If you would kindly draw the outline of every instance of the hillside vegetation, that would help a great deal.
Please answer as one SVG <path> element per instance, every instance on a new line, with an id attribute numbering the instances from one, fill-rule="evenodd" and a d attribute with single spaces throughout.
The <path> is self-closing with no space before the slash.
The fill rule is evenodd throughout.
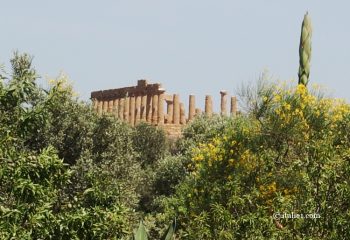
<path id="1" fill-rule="evenodd" d="M 291 86 L 261 82 L 254 88 L 246 88 L 242 99 L 246 101 L 247 111 L 236 118 L 216 116 L 209 118 L 200 115 L 183 130 L 183 135 L 176 143 L 168 142 L 162 130 L 143 123 L 134 128 L 108 115 L 98 116 L 93 112 L 89 103 L 81 102 L 75 95 L 65 76 L 50 81 L 50 87 L 46 90 L 36 84 L 37 76 L 29 55 L 14 53 L 11 74 L 1 73 L 0 96 L 0 239 L 129 239 L 141 221 L 147 232 L 149 239 L 160 239 L 172 221 L 176 219 L 176 239 L 348 239 L 350 231 L 350 106 L 345 102 L 325 97 L 317 89 L 309 90 L 302 84 Z M 284 214 L 314 214 L 312 218 L 283 218 Z"/>

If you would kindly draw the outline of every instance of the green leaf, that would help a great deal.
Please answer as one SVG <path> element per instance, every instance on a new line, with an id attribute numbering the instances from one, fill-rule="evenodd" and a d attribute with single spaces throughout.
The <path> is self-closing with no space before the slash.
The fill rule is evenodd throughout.
<path id="1" fill-rule="evenodd" d="M 170 240 L 172 239 L 175 232 L 176 226 L 176 219 L 174 219 L 172 223 L 169 226 L 167 230 L 164 234 L 161 239 L 164 240 Z"/>
<path id="2" fill-rule="evenodd" d="M 146 229 L 142 222 L 141 220 L 138 228 L 136 232 L 135 234 L 134 232 L 134 236 L 133 240 L 148 240 L 148 237 Z"/>
<path id="3" fill-rule="evenodd" d="M 87 188 L 83 193 L 83 195 L 85 195 L 91 192 L 94 192 L 94 189 L 92 188 Z"/>

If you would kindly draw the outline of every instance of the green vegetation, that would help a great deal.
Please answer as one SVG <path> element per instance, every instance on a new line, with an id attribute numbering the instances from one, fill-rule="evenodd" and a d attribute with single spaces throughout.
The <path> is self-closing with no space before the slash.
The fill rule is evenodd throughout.
<path id="1" fill-rule="evenodd" d="M 269 85 L 265 85 L 257 91 L 260 111 L 250 112 L 225 123 L 225 131 L 217 131 L 216 135 L 205 141 L 200 141 L 192 151 L 191 160 L 187 168 L 190 173 L 178 186 L 175 194 L 168 198 L 163 207 L 170 216 L 177 216 L 179 225 L 179 234 L 187 239 L 343 239 L 350 233 L 350 218 L 349 207 L 350 190 L 349 135 L 346 130 L 350 127 L 350 106 L 343 102 L 321 97 L 307 92 L 304 85 L 300 84 L 297 88 Z M 319 218 L 273 219 L 273 215 L 284 214 L 319 214 Z"/>
<path id="2" fill-rule="evenodd" d="M 137 230 L 134 232 L 132 240 L 147 240 L 148 238 L 147 230 L 146 229 L 144 225 L 141 221 Z M 172 224 L 170 224 L 167 230 L 160 239 L 163 240 L 169 240 L 173 239 L 176 226 L 176 221 L 174 220 Z"/>
<path id="3" fill-rule="evenodd" d="M 141 124 L 134 128 L 107 115 L 99 117 L 91 109 L 91 105 L 79 101 L 64 74 L 50 81 L 50 88 L 44 89 L 36 84 L 37 75 L 29 55 L 15 53 L 12 61 L 12 75 L 2 72 L 0 86 L 0 217 L 0 239 L 128 239 L 138 221 L 159 207 L 159 199 L 174 192 L 175 186 L 185 175 L 180 157 L 170 155 L 164 132 L 150 125 Z M 157 234 L 163 233 L 171 221 L 157 230 Z"/>
<path id="4" fill-rule="evenodd" d="M 350 105 L 342 101 L 325 97 L 318 89 L 306 89 L 307 80 L 295 87 L 260 81 L 255 88 L 248 87 L 241 90 L 247 111 L 236 117 L 199 116 L 186 126 L 180 139 L 175 143 L 169 143 L 161 129 L 143 123 L 133 128 L 109 115 L 99 116 L 92 111 L 90 104 L 79 101 L 64 75 L 50 81 L 50 87 L 44 89 L 36 84 L 37 74 L 28 55 L 15 53 L 11 60 L 12 68 L 11 74 L 6 74 L 1 66 L 0 81 L 0 239 L 218 239 L 348 239 L 350 231 L 350 116 Z M 292 214 L 300 216 L 293 218 L 287 216 Z"/>

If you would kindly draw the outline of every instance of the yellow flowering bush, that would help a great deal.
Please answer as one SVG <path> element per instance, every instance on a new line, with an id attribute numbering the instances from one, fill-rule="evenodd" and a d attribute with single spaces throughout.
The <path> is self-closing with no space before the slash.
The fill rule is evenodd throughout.
<path id="1" fill-rule="evenodd" d="M 293 88 L 283 85 L 260 91 L 253 106 L 247 113 L 235 118 L 226 127 L 224 131 L 219 132 L 211 138 L 200 142 L 191 149 L 191 160 L 186 167 L 190 174 L 187 179 L 178 187 L 176 196 L 169 199 L 167 203 L 173 214 L 179 217 L 181 235 L 189 239 L 302 239 L 309 237 L 316 239 L 345 239 L 350 230 L 350 167 L 350 105 L 343 101 L 324 97 L 315 89 L 308 90 L 303 84 Z M 299 218 L 295 219 L 274 219 L 275 213 L 293 213 L 300 214 L 319 213 L 320 219 Z"/>

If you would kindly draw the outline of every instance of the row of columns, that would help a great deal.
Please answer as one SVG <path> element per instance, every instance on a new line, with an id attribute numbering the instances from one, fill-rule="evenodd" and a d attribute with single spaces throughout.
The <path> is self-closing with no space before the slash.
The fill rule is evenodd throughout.
<path id="1" fill-rule="evenodd" d="M 161 92 L 157 94 L 142 95 L 132 96 L 111 100 L 99 101 L 96 99 L 94 99 L 94 108 L 96 112 L 101 115 L 104 113 L 112 113 L 118 118 L 124 121 L 129 123 L 134 126 L 142 121 L 147 122 L 154 124 L 164 124 L 164 92 Z"/>
<path id="2" fill-rule="evenodd" d="M 170 124 L 185 124 L 193 119 L 197 115 L 201 114 L 202 110 L 196 107 L 195 96 L 191 94 L 189 97 L 189 107 L 188 118 L 186 119 L 184 104 L 180 102 L 180 98 L 178 94 L 174 94 L 171 98 L 165 98 L 164 90 L 156 94 L 148 94 L 126 97 L 113 100 L 103 101 L 94 100 L 94 108 L 100 115 L 106 112 L 112 113 L 118 118 L 129 123 L 133 126 L 142 121 L 154 124 L 161 125 L 165 123 Z M 227 116 L 227 91 L 220 91 L 221 96 L 220 111 L 220 115 Z M 208 116 L 212 116 L 213 112 L 213 107 L 212 98 L 210 95 L 206 95 L 205 100 L 205 114 Z M 231 105 L 230 112 L 232 116 L 235 116 L 237 112 L 237 99 L 233 96 L 231 99 Z M 166 103 L 166 115 L 164 112 L 164 103 Z"/>

